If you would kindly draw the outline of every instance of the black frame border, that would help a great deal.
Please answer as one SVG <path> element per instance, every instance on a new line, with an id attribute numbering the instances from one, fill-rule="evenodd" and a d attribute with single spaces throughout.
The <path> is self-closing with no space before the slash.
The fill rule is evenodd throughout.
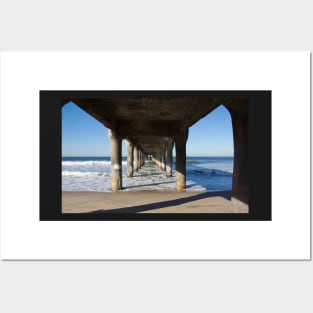
<path id="1" fill-rule="evenodd" d="M 70 91 L 44 90 L 39 92 L 40 130 L 39 134 L 40 146 L 40 172 L 39 176 L 40 182 L 40 212 L 39 217 L 40 221 L 169 221 L 270 221 L 272 216 L 272 203 L 271 160 L 272 142 L 271 138 L 272 126 L 272 91 L 266 91 L 158 91 Z M 145 98 L 191 97 L 204 98 L 248 98 L 249 106 L 249 213 L 217 214 L 212 213 L 204 214 L 157 213 L 141 214 L 126 214 L 72 213 L 62 213 L 62 197 L 61 148 L 62 132 L 61 127 L 62 123 L 61 114 L 63 104 L 75 98 L 122 98 L 120 97 Z"/>

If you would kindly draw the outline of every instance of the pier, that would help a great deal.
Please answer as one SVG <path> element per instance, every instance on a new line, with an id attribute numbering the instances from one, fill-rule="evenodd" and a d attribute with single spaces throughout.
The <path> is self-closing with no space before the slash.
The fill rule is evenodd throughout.
<path id="1" fill-rule="evenodd" d="M 148 158 L 152 159 L 168 178 L 172 176 L 172 159 L 174 146 L 176 154 L 176 191 L 183 191 L 186 187 L 186 146 L 189 128 L 221 104 L 225 106 L 231 115 L 234 141 L 234 163 L 231 204 L 234 212 L 248 212 L 249 201 L 248 174 L 248 110 L 249 106 L 247 98 L 233 97 L 218 97 L 206 98 L 180 97 L 175 96 L 167 98 L 146 97 L 104 98 L 98 97 L 92 98 L 73 98 L 64 99 L 63 105 L 71 101 L 77 105 L 107 127 L 111 146 L 111 165 L 112 191 L 118 191 L 123 188 L 122 173 L 122 140 L 126 138 L 127 156 L 127 176 L 132 177 L 143 165 Z"/>

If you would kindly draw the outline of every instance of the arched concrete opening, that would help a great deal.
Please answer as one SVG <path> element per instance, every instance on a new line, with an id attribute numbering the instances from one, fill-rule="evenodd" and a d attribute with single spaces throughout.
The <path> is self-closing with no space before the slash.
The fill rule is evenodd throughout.
<path id="1" fill-rule="evenodd" d="M 233 134 L 231 116 L 227 108 L 222 103 L 213 110 L 190 127 L 189 131 L 189 135 L 187 143 L 187 170 L 187 180 L 192 182 L 196 181 L 199 187 L 209 191 L 232 191 L 233 155 Z M 197 180 L 196 173 L 200 176 Z"/>
<path id="2" fill-rule="evenodd" d="M 234 206 L 234 211 L 243 212 L 248 211 L 248 203 L 249 197 L 248 186 L 248 101 L 244 98 L 180 98 L 176 96 L 172 98 L 112 98 L 78 98 L 71 99 L 81 108 L 93 116 L 100 122 L 109 128 L 109 137 L 111 145 L 112 179 L 112 191 L 122 190 L 121 140 L 124 138 L 133 143 L 134 149 L 133 172 L 140 165 L 144 156 L 148 154 L 155 156 L 156 161 L 160 163 L 161 168 L 165 168 L 167 151 L 166 144 L 169 139 L 175 143 L 176 157 L 176 190 L 186 190 L 186 144 L 190 127 L 213 110 L 222 103 L 229 111 L 232 119 L 234 142 L 234 160 L 233 185 L 232 202 Z M 162 142 L 157 151 L 151 151 L 148 145 L 158 146 L 160 138 Z"/>
<path id="3" fill-rule="evenodd" d="M 83 151 L 83 147 L 90 152 L 87 156 L 102 156 L 106 153 L 108 153 L 105 149 L 105 144 L 103 136 L 107 131 L 107 127 L 101 123 L 87 112 L 79 107 L 76 103 L 70 101 L 63 104 L 61 113 L 62 117 L 62 155 L 69 156 L 77 155 L 78 156 L 86 156 Z M 70 135 L 70 141 L 64 135 L 64 131 L 66 127 L 66 133 Z M 89 127 L 93 127 L 93 133 L 88 132 Z M 93 149 L 96 145 L 97 149 Z M 95 133 L 98 136 L 94 136 Z"/>
<path id="4" fill-rule="evenodd" d="M 71 101 L 63 104 L 61 113 L 62 119 L 62 191 L 103 191 L 111 185 L 111 173 L 110 160 L 106 157 L 110 155 L 110 150 L 107 127 L 101 123 L 87 112 L 83 110 L 75 103 Z"/>

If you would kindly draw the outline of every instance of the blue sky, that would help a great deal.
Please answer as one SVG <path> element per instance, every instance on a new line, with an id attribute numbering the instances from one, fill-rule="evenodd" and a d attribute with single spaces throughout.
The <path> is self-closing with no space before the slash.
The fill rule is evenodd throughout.
<path id="1" fill-rule="evenodd" d="M 62 108 L 62 156 L 110 156 L 110 144 L 108 138 L 107 129 L 100 123 L 73 103 L 69 103 Z M 233 156 L 233 139 L 231 121 L 230 115 L 224 106 L 219 106 L 218 108 L 192 126 L 189 130 L 189 135 L 187 143 L 187 156 Z M 122 149 L 122 154 L 126 155 L 125 141 L 123 141 Z"/>

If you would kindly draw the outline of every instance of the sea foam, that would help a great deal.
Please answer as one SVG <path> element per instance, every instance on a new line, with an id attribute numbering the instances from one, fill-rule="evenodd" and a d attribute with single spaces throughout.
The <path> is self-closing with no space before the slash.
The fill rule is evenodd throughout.
<path id="1" fill-rule="evenodd" d="M 107 191 L 111 191 L 111 163 L 109 159 L 95 159 L 97 158 L 83 160 L 80 158 L 69 158 L 62 161 L 62 191 L 97 191 L 102 192 Z M 187 159 L 186 170 L 187 177 L 186 182 L 186 191 L 208 191 L 231 190 L 232 184 L 233 158 L 211 158 L 207 157 L 199 158 L 194 158 L 190 157 Z M 172 168 L 173 172 L 173 177 L 167 178 L 165 172 L 158 169 L 152 161 L 148 161 L 138 172 L 134 172 L 134 176 L 131 178 L 127 177 L 127 162 L 124 156 L 122 164 L 122 169 L 123 191 L 142 190 L 161 190 L 176 191 L 175 164 L 175 160 Z"/>

